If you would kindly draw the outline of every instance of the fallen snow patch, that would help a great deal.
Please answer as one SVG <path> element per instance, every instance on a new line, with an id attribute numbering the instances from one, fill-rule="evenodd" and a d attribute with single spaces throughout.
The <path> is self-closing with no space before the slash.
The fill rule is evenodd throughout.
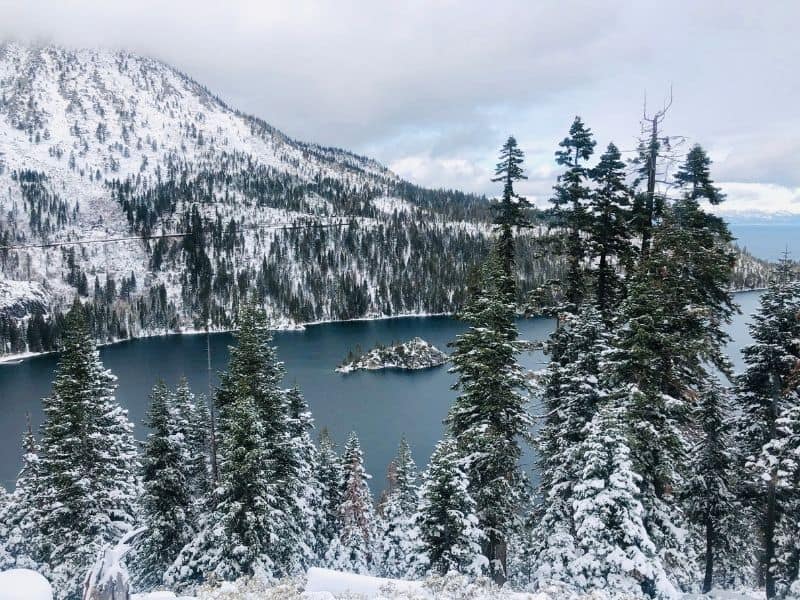
<path id="1" fill-rule="evenodd" d="M 0 600 L 52 600 L 53 596 L 52 588 L 47 579 L 37 572 L 26 569 L 12 569 L 6 571 L 0 572 Z"/>
<path id="2" fill-rule="evenodd" d="M 308 570 L 305 594 L 318 594 L 327 593 L 327 596 L 307 596 L 314 599 L 318 600 L 339 594 L 357 594 L 370 599 L 386 597 L 385 591 L 389 589 L 402 593 L 418 595 L 424 597 L 428 597 L 421 582 L 396 580 L 353 574 L 318 568 L 312 568 Z"/>

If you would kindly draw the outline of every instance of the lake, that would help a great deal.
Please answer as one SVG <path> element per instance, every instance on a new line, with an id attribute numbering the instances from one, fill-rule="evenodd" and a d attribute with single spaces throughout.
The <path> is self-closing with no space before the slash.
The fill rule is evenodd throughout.
<path id="1" fill-rule="evenodd" d="M 757 257 L 769 261 L 774 261 L 782 257 L 783 253 L 788 250 L 791 258 L 795 260 L 800 260 L 800 246 L 798 242 L 800 238 L 800 222 L 795 220 L 773 222 L 769 221 L 749 222 L 740 222 L 734 221 L 729 223 L 729 227 L 738 245 Z"/>
<path id="2" fill-rule="evenodd" d="M 364 450 L 367 470 L 374 476 L 372 487 L 377 494 L 383 487 L 386 466 L 394 455 L 401 435 L 406 435 L 419 465 L 425 464 L 443 431 L 442 422 L 455 395 L 450 388 L 455 379 L 444 367 L 414 372 L 391 371 L 357 372 L 345 376 L 332 371 L 357 344 L 366 351 L 378 342 L 386 344 L 419 336 L 443 350 L 466 326 L 448 316 L 361 321 L 315 325 L 301 331 L 275 333 L 274 340 L 287 371 L 286 386 L 297 383 L 308 401 L 318 428 L 327 427 L 341 447 L 350 431 L 358 432 Z M 147 396 L 158 377 L 173 385 L 185 375 L 196 393 L 207 392 L 207 370 L 206 339 L 204 335 L 175 335 L 129 341 L 100 348 L 102 361 L 118 378 L 117 397 L 136 425 L 137 438 L 143 437 L 142 420 L 149 401 Z M 48 394 L 57 360 L 55 354 L 25 360 L 21 365 L 0 365 L 0 479 L 7 489 L 12 489 L 20 463 L 20 445 L 27 412 L 36 426 L 42 421 L 41 398 Z M 746 326 L 750 314 L 757 308 L 759 292 L 747 292 L 735 295 L 743 311 L 730 326 L 732 341 L 729 352 L 738 370 L 742 365 L 738 350 L 750 340 Z M 211 338 L 212 366 L 215 373 L 225 368 L 233 338 L 230 334 L 213 334 Z M 553 329 L 553 321 L 546 319 L 528 319 L 519 322 L 521 339 L 544 340 Z M 537 370 L 545 365 L 545 356 L 540 351 L 523 354 L 521 361 L 526 368 Z M 530 453 L 526 453 L 525 468 L 530 469 Z"/>

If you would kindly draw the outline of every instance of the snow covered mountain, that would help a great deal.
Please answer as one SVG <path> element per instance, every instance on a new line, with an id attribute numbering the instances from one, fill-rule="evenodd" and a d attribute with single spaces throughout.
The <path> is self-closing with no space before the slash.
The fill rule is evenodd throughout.
<path id="1" fill-rule="evenodd" d="M 228 327 L 241 297 L 256 292 L 279 324 L 362 316 L 448 310 L 458 303 L 466 270 L 486 248 L 486 207 L 483 199 L 454 192 L 435 192 L 410 185 L 376 162 L 345 151 L 294 141 L 264 122 L 234 110 L 192 79 L 159 61 L 123 52 L 34 47 L 10 43 L 0 46 L 0 246 L 21 246 L 75 240 L 135 237 L 124 242 L 0 251 L 0 264 L 7 294 L 17 290 L 16 305 L 27 304 L 30 295 L 47 297 L 50 312 L 62 309 L 78 292 L 95 303 L 95 328 L 101 339 L 204 326 L 209 306 L 214 327 Z M 6 318 L 2 351 L 19 350 L 24 337 Z M 146 240 L 161 233 L 186 233 L 186 237 Z"/>
<path id="2" fill-rule="evenodd" d="M 57 345 L 59 314 L 78 292 L 91 305 L 92 325 L 100 341 L 178 330 L 230 327 L 242 298 L 255 294 L 278 326 L 355 317 L 452 311 L 461 304 L 469 270 L 485 256 L 490 228 L 486 199 L 458 192 L 426 190 L 404 181 L 375 161 L 346 151 L 295 141 L 263 121 L 236 111 L 195 81 L 162 62 L 128 53 L 5 43 L 0 50 L 0 303 L 15 310 L 0 310 L 0 353 L 47 350 Z M 524 240 L 520 243 L 522 292 L 559 272 L 555 259 L 537 255 Z M 117 242 L 35 247 L 56 242 L 128 238 Z"/>

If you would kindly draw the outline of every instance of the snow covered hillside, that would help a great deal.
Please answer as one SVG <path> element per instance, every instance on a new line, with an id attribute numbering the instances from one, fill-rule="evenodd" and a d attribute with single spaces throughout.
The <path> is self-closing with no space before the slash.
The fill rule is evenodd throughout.
<path id="1" fill-rule="evenodd" d="M 425 190 L 403 181 L 375 161 L 345 151 L 294 141 L 264 122 L 234 110 L 190 78 L 159 61 L 122 52 L 36 47 L 0 44 L 0 246 L 23 246 L 88 239 L 134 238 L 124 242 L 0 250 L 0 278 L 17 283 L 15 303 L 29 297 L 28 288 L 36 288 L 54 311 L 61 310 L 78 292 L 95 305 L 94 330 L 102 341 L 148 333 L 203 327 L 209 317 L 218 329 L 230 326 L 241 296 L 254 293 L 264 301 L 277 325 L 367 316 L 449 311 L 461 303 L 463 277 L 487 250 L 488 216 L 485 199 L 459 193 Z M 4 312 L 0 314 L 0 353 L 37 350 L 49 333 L 39 324 L 33 335 Z M 522 269 L 541 270 L 541 260 L 530 258 Z M 187 234 L 155 241 L 146 238 L 164 233 Z"/>
<path id="2" fill-rule="evenodd" d="M 99 341 L 212 326 L 221 329 L 231 327 L 242 296 L 256 294 L 278 327 L 314 321 L 389 315 L 449 312 L 461 306 L 468 273 L 486 255 L 490 227 L 486 199 L 456 192 L 425 190 L 402 180 L 375 161 L 343 150 L 295 141 L 263 121 L 236 111 L 189 77 L 156 60 L 123 52 L 37 47 L 8 43 L 0 45 L 0 282 L 0 354 L 47 350 L 58 345 L 58 316 L 77 293 L 92 304 L 92 326 Z M 528 237 L 519 240 L 521 293 L 559 273 L 558 260 L 535 253 Z M 28 247 L 67 241 L 130 238 L 119 242 Z M 761 286 L 758 270 L 749 269 L 737 286 Z M 162 233 L 181 236 L 152 239 Z"/>

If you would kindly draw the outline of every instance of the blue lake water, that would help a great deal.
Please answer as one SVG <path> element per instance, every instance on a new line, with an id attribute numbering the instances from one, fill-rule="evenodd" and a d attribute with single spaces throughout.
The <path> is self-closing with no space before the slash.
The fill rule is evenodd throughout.
<path id="1" fill-rule="evenodd" d="M 465 329 L 464 323 L 447 317 L 428 317 L 324 324 L 309 327 L 304 331 L 276 333 L 274 339 L 280 358 L 286 365 L 286 385 L 298 384 L 309 403 L 318 428 L 327 427 L 341 445 L 350 431 L 357 431 L 364 448 L 367 470 L 374 475 L 373 491 L 382 489 L 386 466 L 394 455 L 400 437 L 406 434 L 419 465 L 425 464 L 443 431 L 442 422 L 455 395 L 450 388 L 455 379 L 445 367 L 415 372 L 389 371 L 361 372 L 345 375 L 334 373 L 333 369 L 356 344 L 367 350 L 378 342 L 404 341 L 418 335 L 442 349 Z M 201 335 L 178 335 L 135 340 L 101 348 L 101 358 L 118 378 L 117 398 L 129 411 L 140 439 L 144 433 L 141 423 L 148 404 L 148 394 L 158 377 L 173 385 L 185 375 L 196 393 L 207 392 L 206 339 Z M 57 360 L 55 354 L 27 360 L 21 364 L 0 366 L 0 482 L 11 490 L 20 462 L 20 441 L 28 412 L 35 426 L 42 422 L 41 398 L 48 394 Z M 757 308 L 758 292 L 736 294 L 744 314 L 736 317 L 730 328 L 733 339 L 729 349 L 737 369 L 742 367 L 738 349 L 750 341 L 746 326 L 749 315 Z M 224 369 L 228 358 L 228 346 L 234 342 L 231 334 L 213 334 L 211 338 L 213 372 Z M 552 320 L 531 319 L 519 322 L 521 337 L 528 340 L 545 340 L 553 328 Z M 524 367 L 535 370 L 544 367 L 545 357 L 540 351 L 521 356 Z M 530 468 L 529 452 L 524 462 Z"/>
<path id="2" fill-rule="evenodd" d="M 777 260 L 788 249 L 793 260 L 800 260 L 800 221 L 785 221 L 787 222 L 729 223 L 732 234 L 737 238 L 736 242 L 739 246 L 747 249 L 750 253 L 759 258 L 772 261 Z"/>

